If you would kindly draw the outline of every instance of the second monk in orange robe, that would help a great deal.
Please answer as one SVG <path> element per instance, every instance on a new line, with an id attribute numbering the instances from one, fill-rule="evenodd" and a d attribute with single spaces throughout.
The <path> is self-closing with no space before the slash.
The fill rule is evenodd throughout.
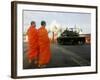
<path id="1" fill-rule="evenodd" d="M 28 38 L 28 59 L 30 64 L 33 60 L 37 60 L 38 48 L 38 42 L 37 44 L 38 40 L 37 29 L 35 28 L 36 26 L 35 21 L 33 21 L 32 20 L 31 25 L 28 30 L 27 32 Z"/>
<path id="2" fill-rule="evenodd" d="M 49 39 L 47 30 L 45 29 L 46 23 L 45 21 L 41 21 L 41 26 L 38 30 L 38 37 L 39 51 L 39 58 L 38 65 L 39 63 L 38 67 L 44 67 L 49 63 L 51 58 L 50 45 L 50 40 Z"/>

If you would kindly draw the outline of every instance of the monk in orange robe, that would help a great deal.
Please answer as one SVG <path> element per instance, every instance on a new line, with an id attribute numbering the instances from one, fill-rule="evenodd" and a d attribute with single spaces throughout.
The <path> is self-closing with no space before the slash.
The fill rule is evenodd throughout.
<path id="1" fill-rule="evenodd" d="M 38 62 L 38 66 L 39 68 L 46 67 L 46 66 L 50 61 L 51 57 L 50 46 L 50 40 L 49 39 L 47 30 L 45 29 L 46 23 L 45 21 L 41 21 L 41 26 L 38 30 L 38 37 L 39 51 L 39 55 L 38 59 L 39 57 Z"/>
<path id="2" fill-rule="evenodd" d="M 31 25 L 28 30 L 27 32 L 28 38 L 28 59 L 30 64 L 32 61 L 36 61 L 37 60 L 38 48 L 38 38 L 37 29 L 35 28 L 36 26 L 35 21 L 33 21 L 32 20 Z"/>

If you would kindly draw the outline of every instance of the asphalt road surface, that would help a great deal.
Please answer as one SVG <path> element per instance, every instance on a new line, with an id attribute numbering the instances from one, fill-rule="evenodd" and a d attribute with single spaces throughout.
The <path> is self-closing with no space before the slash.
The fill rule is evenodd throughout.
<path id="1" fill-rule="evenodd" d="M 65 45 L 51 44 L 51 55 L 52 55 L 50 63 L 48 64 L 46 68 L 50 68 L 61 67 L 68 67 L 83 66 L 90 66 L 91 64 L 90 65 L 91 61 L 91 56 L 90 58 L 91 54 L 90 50 L 91 51 L 90 45 Z M 24 48 L 23 59 L 23 68 L 26 69 L 33 69 L 37 67 L 32 63 L 33 64 L 28 63 L 27 57 L 26 52 L 27 54 L 27 44 L 24 44 Z"/>

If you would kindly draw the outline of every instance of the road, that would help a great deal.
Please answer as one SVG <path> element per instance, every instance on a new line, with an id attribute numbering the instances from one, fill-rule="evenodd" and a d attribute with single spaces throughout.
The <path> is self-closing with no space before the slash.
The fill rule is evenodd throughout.
<path id="1" fill-rule="evenodd" d="M 62 67 L 68 67 L 83 66 L 87 66 L 92 65 L 89 63 L 91 63 L 90 59 L 91 60 L 90 56 L 91 56 L 90 52 L 91 54 L 90 50 L 91 51 L 90 45 L 65 45 L 51 44 L 51 57 L 52 55 L 50 63 L 48 64 L 46 68 Z M 25 44 L 24 47 L 24 53 L 23 57 L 24 55 L 23 60 L 23 68 L 25 69 L 29 69 L 36 68 L 33 64 L 29 64 L 27 58 L 26 54 L 27 52 L 27 44 Z"/>

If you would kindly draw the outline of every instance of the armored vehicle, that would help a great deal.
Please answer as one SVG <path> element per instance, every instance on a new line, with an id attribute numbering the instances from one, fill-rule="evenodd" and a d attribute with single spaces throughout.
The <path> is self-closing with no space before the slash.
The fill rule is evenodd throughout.
<path id="1" fill-rule="evenodd" d="M 80 45 L 85 44 L 85 37 L 84 36 L 80 36 L 79 33 L 72 28 L 68 29 L 64 30 L 65 31 L 61 33 L 61 34 L 57 39 L 58 44 L 63 44 L 68 45 L 66 44 L 73 45 L 78 45 L 76 44 Z"/>

